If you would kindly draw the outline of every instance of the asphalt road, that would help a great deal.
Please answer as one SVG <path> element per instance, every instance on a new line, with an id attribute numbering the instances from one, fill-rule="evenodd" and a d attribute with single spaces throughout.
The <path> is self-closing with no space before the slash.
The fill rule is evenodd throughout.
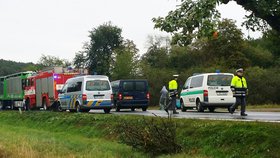
<path id="1" fill-rule="evenodd" d="M 222 120 L 243 121 L 249 121 L 270 122 L 276 122 L 280 123 L 280 112 L 245 112 L 249 115 L 241 118 L 240 113 L 241 112 L 237 111 L 233 114 L 231 114 L 225 110 L 221 110 L 216 112 L 211 113 L 209 112 L 205 112 L 201 113 L 194 110 L 189 110 L 186 112 L 182 112 L 178 110 L 179 114 L 173 115 L 171 115 L 171 117 L 178 118 L 201 119 L 218 120 Z M 140 109 L 136 109 L 135 111 L 131 111 L 128 109 L 123 109 L 122 108 L 120 112 L 116 112 L 113 108 L 110 114 L 123 115 L 140 115 L 151 116 L 168 117 L 167 113 L 165 111 L 159 110 L 148 110 L 144 112 Z M 101 113 L 104 111 L 96 110 L 91 110 L 91 113 Z"/>

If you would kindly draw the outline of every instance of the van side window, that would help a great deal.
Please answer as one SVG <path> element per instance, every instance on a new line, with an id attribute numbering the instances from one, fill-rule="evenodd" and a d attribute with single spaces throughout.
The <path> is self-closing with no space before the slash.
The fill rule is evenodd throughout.
<path id="1" fill-rule="evenodd" d="M 82 82 L 75 82 L 70 84 L 69 84 L 67 88 L 67 92 L 74 92 L 81 91 Z"/>
<path id="2" fill-rule="evenodd" d="M 62 93 L 66 93 L 66 90 L 68 86 L 68 84 L 65 84 L 62 89 L 61 92 Z"/>
<path id="3" fill-rule="evenodd" d="M 189 89 L 190 87 L 189 88 L 190 79 L 188 79 L 185 83 L 183 87 L 183 89 Z"/>
<path id="4" fill-rule="evenodd" d="M 203 76 L 196 76 L 198 77 L 193 77 L 191 80 L 190 88 L 193 88 L 202 87 L 203 80 Z"/>
<path id="5" fill-rule="evenodd" d="M 115 81 L 111 83 L 111 86 L 114 94 L 115 93 L 118 91 L 120 81 Z"/>

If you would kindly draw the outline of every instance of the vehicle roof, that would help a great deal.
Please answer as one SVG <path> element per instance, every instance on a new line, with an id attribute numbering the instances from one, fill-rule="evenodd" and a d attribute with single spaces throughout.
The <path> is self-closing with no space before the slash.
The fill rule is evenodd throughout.
<path id="1" fill-rule="evenodd" d="M 123 79 L 119 80 L 115 80 L 111 82 L 117 82 L 120 81 L 118 82 L 123 81 L 147 81 L 147 79 Z"/>
<path id="2" fill-rule="evenodd" d="M 83 76 L 79 76 L 68 79 L 68 82 L 74 80 L 79 80 L 94 79 L 104 79 L 108 80 L 109 79 L 108 76 L 102 75 L 87 75 Z"/>
<path id="3" fill-rule="evenodd" d="M 231 73 L 203 73 L 199 74 L 195 74 L 189 77 L 201 76 L 212 75 L 234 75 Z"/>

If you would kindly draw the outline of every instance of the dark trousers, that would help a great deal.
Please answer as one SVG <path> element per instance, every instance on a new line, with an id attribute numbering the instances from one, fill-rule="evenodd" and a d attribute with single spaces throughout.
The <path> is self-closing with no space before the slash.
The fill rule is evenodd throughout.
<path id="1" fill-rule="evenodd" d="M 232 109 L 236 109 L 240 104 L 241 106 L 241 113 L 245 113 L 246 107 L 246 98 L 244 97 L 236 97 L 236 100 L 235 105 L 234 103 L 231 107 Z"/>
<path id="2" fill-rule="evenodd" d="M 174 113 L 176 110 L 176 95 L 174 95 L 170 97 L 172 98 L 168 100 L 170 101 L 169 102 L 166 108 L 168 110 L 173 110 Z"/>

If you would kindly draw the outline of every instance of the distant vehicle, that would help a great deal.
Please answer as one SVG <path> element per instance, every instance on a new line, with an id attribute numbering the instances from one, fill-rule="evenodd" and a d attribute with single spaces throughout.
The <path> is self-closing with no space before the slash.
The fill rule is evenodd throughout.
<path id="1" fill-rule="evenodd" d="M 141 108 L 143 110 L 141 111 L 146 111 L 148 107 L 149 103 L 150 95 L 148 88 L 148 84 L 147 80 L 143 79 L 130 79 L 128 80 L 119 80 L 111 82 L 112 87 L 113 91 L 113 102 L 116 109 L 116 111 L 120 111 L 120 109 L 131 109 L 131 111 L 134 111 L 136 107 L 137 108 Z"/>
<path id="2" fill-rule="evenodd" d="M 112 90 L 111 85 L 107 76 L 97 75 L 87 75 L 85 76 L 75 77 L 67 80 L 64 86 L 60 92 L 58 96 L 58 109 L 59 111 L 63 111 L 68 110 L 72 112 L 76 111 L 77 112 L 88 112 L 92 109 L 103 109 L 105 113 L 110 113 L 110 111 L 113 107 L 112 100 Z"/>
<path id="3" fill-rule="evenodd" d="M 50 109 L 57 102 L 58 98 L 58 91 L 62 89 L 63 86 L 67 80 L 68 79 L 73 77 L 79 75 L 79 73 L 68 70 L 66 68 L 58 67 L 51 67 L 40 71 L 34 75 L 27 78 L 25 82 L 25 97 L 24 95 L 25 103 L 25 109 L 37 109 L 42 108 L 46 110 Z"/>
<path id="4" fill-rule="evenodd" d="M 5 76 L 0 77 L 0 109 L 11 108 L 9 109 L 14 109 L 23 107 L 24 103 L 24 92 L 25 82 L 26 78 L 27 78 L 33 75 L 36 72 L 28 71 L 26 72 L 21 72 Z"/>
<path id="5" fill-rule="evenodd" d="M 210 112 L 214 112 L 216 108 L 220 107 L 224 108 L 228 108 L 235 103 L 235 99 L 232 92 L 230 88 L 231 80 L 233 78 L 233 74 L 229 73 L 207 73 L 203 74 L 200 74 L 189 77 L 186 81 L 180 94 L 180 98 L 181 110 L 185 112 L 188 108 L 192 108 L 196 107 L 197 111 L 200 112 L 204 112 L 205 109 L 208 108 Z"/>

